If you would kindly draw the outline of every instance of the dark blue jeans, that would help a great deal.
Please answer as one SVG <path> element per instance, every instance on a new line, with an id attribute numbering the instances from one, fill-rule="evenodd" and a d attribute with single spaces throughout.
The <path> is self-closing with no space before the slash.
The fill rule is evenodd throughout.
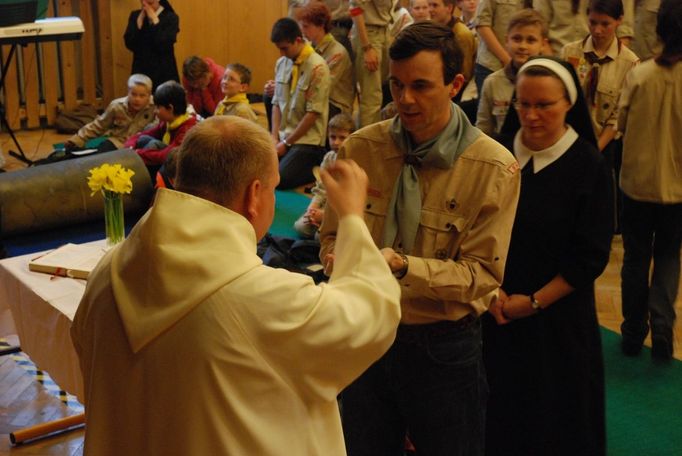
<path id="1" fill-rule="evenodd" d="M 280 182 L 278 189 L 283 190 L 295 188 L 316 181 L 312 171 L 315 166 L 319 166 L 326 152 L 324 147 L 320 146 L 294 144 L 280 160 L 279 164 Z"/>
<path id="2" fill-rule="evenodd" d="M 481 332 L 479 320 L 471 318 L 468 324 L 441 322 L 425 325 L 400 325 L 396 340 L 389 351 L 341 394 L 344 437 L 349 456 L 403 456 L 406 433 L 415 446 L 417 455 L 436 456 L 474 456 L 483 454 L 486 403 L 488 392 L 487 383 L 481 355 Z"/>
<path id="3" fill-rule="evenodd" d="M 661 204 L 636 201 L 623 194 L 622 232 L 624 249 L 623 265 L 621 272 L 622 309 L 624 320 L 621 326 L 623 338 L 640 344 L 647 335 L 650 322 L 652 334 L 662 336 L 671 342 L 673 324 L 676 318 L 674 306 L 679 287 L 680 273 L 680 252 L 682 241 L 682 204 Z M 649 281 L 652 256 L 653 256 L 653 272 Z"/>

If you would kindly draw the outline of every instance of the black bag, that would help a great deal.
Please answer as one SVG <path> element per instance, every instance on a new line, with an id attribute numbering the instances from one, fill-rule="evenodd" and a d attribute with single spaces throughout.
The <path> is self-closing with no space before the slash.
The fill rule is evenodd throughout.
<path id="1" fill-rule="evenodd" d="M 314 270 L 309 269 L 308 266 L 315 264 L 319 264 L 319 255 L 320 245 L 318 240 L 299 240 L 291 238 L 276 236 L 267 233 L 257 245 L 257 254 L 262 259 L 264 264 L 276 268 L 283 268 L 293 272 L 304 274 L 312 277 L 315 283 L 319 283 L 327 279 L 322 269 Z"/>
<path id="2" fill-rule="evenodd" d="M 57 149 L 51 153 L 45 158 L 33 161 L 33 166 L 45 165 L 70 159 L 77 158 L 77 156 L 72 154 L 72 153 L 63 149 Z"/>

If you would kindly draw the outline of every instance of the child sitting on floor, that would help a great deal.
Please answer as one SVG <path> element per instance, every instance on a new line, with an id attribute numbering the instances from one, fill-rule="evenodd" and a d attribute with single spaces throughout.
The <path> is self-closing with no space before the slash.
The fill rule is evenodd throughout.
<path id="1" fill-rule="evenodd" d="M 87 141 L 105 135 L 108 138 L 97 146 L 97 152 L 106 152 L 121 149 L 127 138 L 141 131 L 154 120 L 154 105 L 152 101 L 152 81 L 148 76 L 141 74 L 132 74 L 128 80 L 128 93 L 126 97 L 118 98 L 112 101 L 101 115 L 91 122 L 82 127 L 79 131 L 65 142 L 65 149 L 69 152 L 83 149 Z"/>
<path id="2" fill-rule="evenodd" d="M 250 105 L 246 94 L 248 90 L 251 79 L 251 72 L 249 68 L 239 63 L 228 64 L 221 80 L 221 88 L 225 97 L 217 106 L 214 115 L 235 115 L 252 121 L 257 122 L 257 117 Z"/>
<path id="3" fill-rule="evenodd" d="M 154 95 L 154 102 L 159 123 L 155 126 L 132 136 L 125 142 L 125 146 L 135 148 L 150 172 L 151 180 L 155 179 L 156 173 L 165 160 L 171 150 L 179 146 L 187 133 L 197 122 L 196 116 L 187 112 L 186 94 L 184 88 L 177 81 L 166 81 L 157 88 Z"/>
<path id="4" fill-rule="evenodd" d="M 326 204 L 326 189 L 316 173 L 317 182 L 312 190 L 314 196 L 305 212 L 294 224 L 294 228 L 302 238 L 310 239 L 316 237 L 323 218 Z M 321 168 L 325 169 L 335 162 L 338 151 L 345 140 L 354 130 L 354 123 L 352 119 L 348 114 L 340 113 L 331 118 L 328 124 L 328 139 L 331 149 L 324 157 L 321 164 Z"/>

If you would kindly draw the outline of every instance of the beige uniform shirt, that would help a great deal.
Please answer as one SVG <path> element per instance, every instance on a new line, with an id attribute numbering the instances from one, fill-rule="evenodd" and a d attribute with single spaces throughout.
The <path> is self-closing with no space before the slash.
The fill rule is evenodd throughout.
<path id="1" fill-rule="evenodd" d="M 300 138 L 295 142 L 298 144 L 324 146 L 326 139 L 326 128 L 328 120 L 328 108 L 331 80 L 328 67 L 323 57 L 316 53 L 313 53 L 300 65 L 298 83 L 291 94 L 291 87 L 293 60 L 281 56 L 276 63 L 275 72 L 275 91 L 272 103 L 280 107 L 281 119 L 279 134 L 280 140 L 286 139 L 293 131 L 307 112 L 314 112 L 320 114 L 312 127 Z"/>
<path id="2" fill-rule="evenodd" d="M 548 24 L 550 45 L 555 55 L 560 55 L 561 49 L 571 42 L 584 39 L 589 33 L 587 17 L 588 0 L 580 0 L 578 10 L 575 15 L 572 10 L 572 0 L 532 0 L 533 7 L 544 17 Z M 624 14 L 623 20 L 617 31 L 617 36 L 621 38 L 634 36 L 634 0 L 623 0 Z"/>
<path id="3" fill-rule="evenodd" d="M 660 7 L 660 0 L 644 0 L 638 3 L 635 13 L 635 22 L 634 41 L 631 47 L 641 60 L 646 60 L 658 54 L 662 51 L 662 44 L 658 37 L 656 32 L 657 20 L 657 14 Z"/>
<path id="4" fill-rule="evenodd" d="M 349 0 L 349 6 L 351 9 L 357 7 L 362 8 L 365 25 L 370 26 L 387 27 L 392 21 L 391 11 L 393 4 L 391 0 Z"/>
<path id="5" fill-rule="evenodd" d="M 624 193 L 636 200 L 663 204 L 682 203 L 682 62 L 678 62 L 671 69 L 657 65 L 654 60 L 648 60 L 629 72 L 620 100 L 620 109 L 618 123 L 619 130 L 624 131 L 622 164 L 620 178 L 620 185 Z"/>
<path id="6" fill-rule="evenodd" d="M 333 21 L 350 19 L 349 6 L 349 0 L 326 0 L 324 2 L 330 11 L 331 17 Z"/>
<path id="7" fill-rule="evenodd" d="M 257 116 L 251 107 L 249 103 L 239 103 L 241 102 L 233 103 L 226 103 L 223 99 L 219 104 L 216 110 L 215 115 L 232 115 L 240 117 L 257 123 Z M 219 114 L 219 109 L 220 111 L 222 105 L 223 111 Z"/>
<path id="8" fill-rule="evenodd" d="M 109 140 L 119 148 L 123 148 L 123 143 L 130 137 L 139 132 L 144 130 L 146 126 L 155 120 L 155 107 L 151 98 L 148 105 L 135 114 L 131 114 L 128 109 L 128 103 L 127 96 L 112 100 L 105 111 L 93 121 L 85 125 L 74 135 L 68 139 L 79 147 L 83 147 L 88 140 L 103 136 L 107 136 Z"/>
<path id="9" fill-rule="evenodd" d="M 509 109 L 512 109 L 511 101 L 515 88 L 513 84 L 506 75 L 504 68 L 491 74 L 485 79 L 479 99 L 477 115 L 476 126 L 488 135 L 492 136 L 499 133 L 504 122 Z"/>
<path id="10" fill-rule="evenodd" d="M 420 188 L 423 196 L 421 218 L 407 273 L 400 281 L 401 289 L 402 323 L 421 324 L 444 320 L 457 320 L 470 313 L 481 314 L 487 309 L 501 283 L 519 194 L 520 176 L 515 158 L 502 145 L 481 134 L 457 159 L 450 169 L 423 167 L 418 170 Z M 351 135 L 342 146 L 339 157 L 353 159 L 368 173 L 370 182 L 365 213 L 365 221 L 376 244 L 381 246 L 385 219 L 395 183 L 403 164 L 404 153 L 396 145 L 389 132 L 392 119 L 365 127 Z M 334 243 L 338 227 L 333 211 L 327 211 L 321 229 L 321 259 L 326 253 L 336 251 Z"/>
<path id="11" fill-rule="evenodd" d="M 340 109 L 343 113 L 352 114 L 353 105 L 355 97 L 355 89 L 352 62 L 345 47 L 329 35 L 332 40 L 320 43 L 315 51 L 322 56 L 328 65 L 330 74 L 330 87 L 329 100 L 332 105 Z"/>
<path id="12" fill-rule="evenodd" d="M 491 27 L 498 41 L 504 46 L 505 39 L 510 18 L 516 12 L 523 8 L 523 0 L 480 0 L 477 10 L 475 22 L 476 27 L 487 26 Z M 477 63 L 493 71 L 502 68 L 502 64 L 498 58 L 489 50 L 483 39 L 480 39 L 476 62 Z"/>
<path id="13" fill-rule="evenodd" d="M 607 125 L 615 126 L 618 116 L 618 100 L 626 75 L 639 61 L 637 57 L 630 49 L 623 45 L 619 46 L 618 40 L 614 39 L 610 47 L 605 55 L 611 58 L 609 62 L 600 65 L 598 82 L 595 100 L 588 100 L 588 106 L 597 137 Z M 588 87 L 592 66 L 584 56 L 588 53 L 594 51 L 592 39 L 588 38 L 568 44 L 562 50 L 561 58 L 569 62 L 576 70 L 584 93 L 588 96 Z"/>
<path id="14" fill-rule="evenodd" d="M 572 42 L 585 38 L 589 33 L 586 15 L 588 0 L 580 0 L 579 8 L 575 15 L 572 11 L 572 0 L 533 0 L 533 8 L 537 10 L 543 17 L 547 21 L 549 29 L 549 39 L 552 50 L 555 55 L 560 55 L 561 49 L 566 45 Z"/>

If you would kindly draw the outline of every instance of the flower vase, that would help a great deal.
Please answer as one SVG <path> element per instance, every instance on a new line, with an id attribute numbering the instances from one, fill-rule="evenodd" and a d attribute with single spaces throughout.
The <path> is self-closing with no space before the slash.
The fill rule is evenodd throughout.
<path id="1" fill-rule="evenodd" d="M 104 200 L 104 213 L 106 237 L 106 241 L 107 247 L 112 247 L 123 240 L 125 236 L 124 225 L 124 217 L 122 195 L 119 193 L 103 190 Z"/>

